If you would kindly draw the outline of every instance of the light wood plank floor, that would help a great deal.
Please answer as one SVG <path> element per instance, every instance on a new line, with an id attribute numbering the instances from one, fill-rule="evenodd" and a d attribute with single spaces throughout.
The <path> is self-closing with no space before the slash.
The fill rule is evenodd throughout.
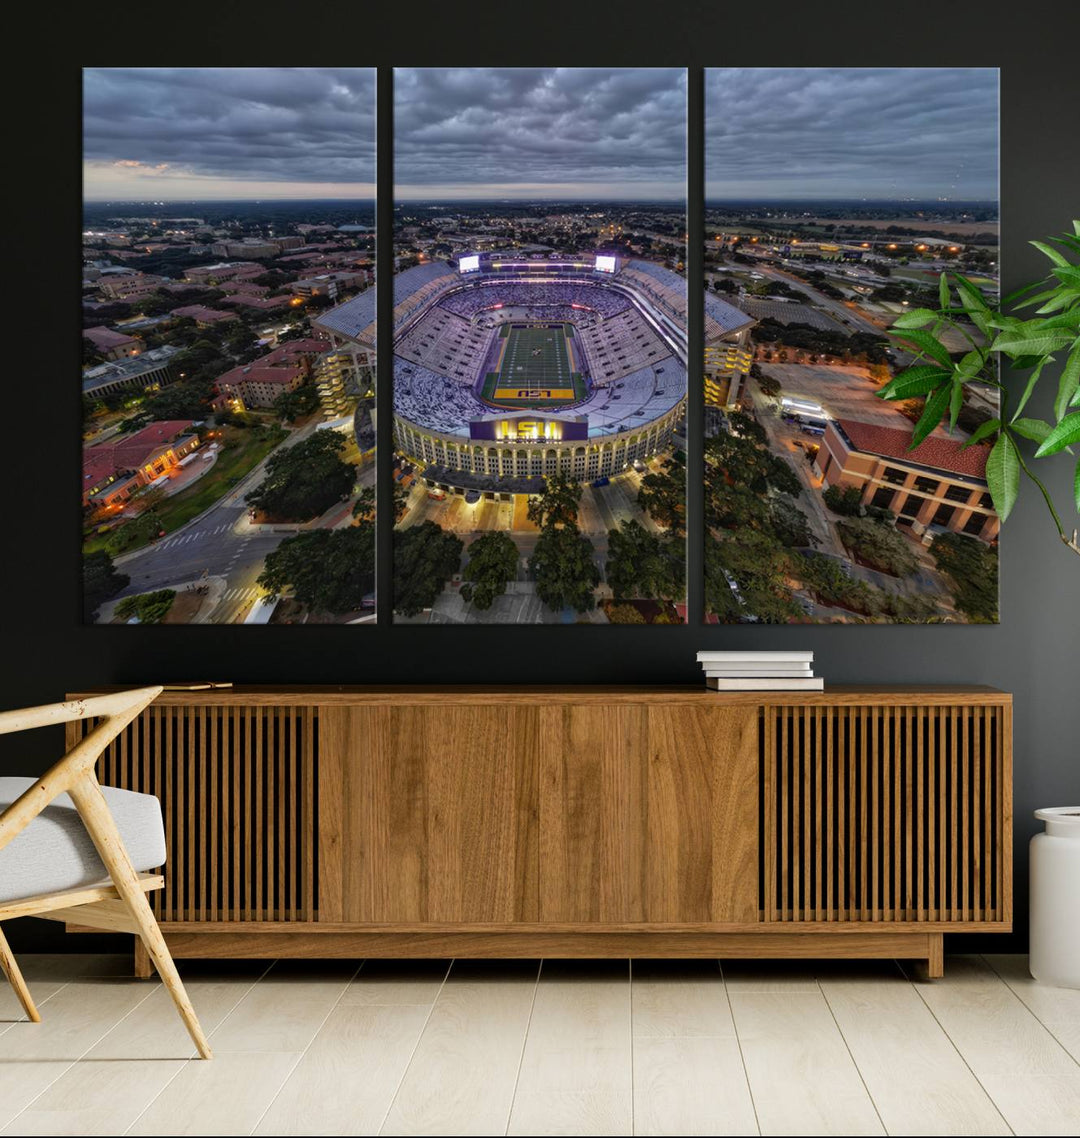
<path id="1" fill-rule="evenodd" d="M 217 1057 L 211 1063 L 198 1062 L 159 983 L 130 979 L 130 962 L 119 956 L 24 956 L 21 961 L 44 1018 L 40 1026 L 25 1022 L 10 991 L 0 982 L 0 1134 L 265 1134 L 270 1135 L 407 1134 L 763 1134 L 1080 1134 L 1080 993 L 1043 987 L 1031 979 L 1022 956 L 948 957 L 945 980 L 930 982 L 894 962 L 781 963 L 694 961 L 181 962 L 180 967 Z"/>

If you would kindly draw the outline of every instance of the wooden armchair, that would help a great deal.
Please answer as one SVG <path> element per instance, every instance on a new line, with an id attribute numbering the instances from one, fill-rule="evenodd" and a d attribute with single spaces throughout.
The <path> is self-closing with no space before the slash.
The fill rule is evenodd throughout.
<path id="1" fill-rule="evenodd" d="M 99 786 L 94 769 L 103 750 L 161 693 L 161 687 L 150 687 L 92 698 L 0 713 L 0 734 L 95 717 L 101 721 L 39 780 L 0 778 L 0 920 L 29 915 L 139 935 L 202 1058 L 213 1057 L 145 894 L 164 885 L 162 876 L 145 871 L 164 863 L 165 851 L 160 806 L 154 796 Z M 41 1019 L 1 929 L 0 966 L 17 994 L 30 1021 Z M 23 842 L 13 841 L 25 830 Z"/>

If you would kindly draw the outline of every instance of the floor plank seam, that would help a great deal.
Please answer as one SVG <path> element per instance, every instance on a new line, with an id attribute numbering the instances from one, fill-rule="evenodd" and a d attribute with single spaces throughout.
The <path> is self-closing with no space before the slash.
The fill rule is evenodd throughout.
<path id="1" fill-rule="evenodd" d="M 538 964 L 534 985 L 532 998 L 523 1036 L 519 1057 L 504 1130 L 504 1135 L 508 1135 L 520 1080 L 520 1076 L 537 996 L 543 965 L 542 958 Z"/>
<path id="2" fill-rule="evenodd" d="M 979 1078 L 965 1056 L 944 1025 L 927 1002 L 919 988 L 919 985 L 914 983 L 908 977 L 908 981 L 914 989 L 919 998 L 939 1027 L 977 1084 L 989 1100 L 1010 1134 L 1015 1135 L 1015 1131 L 987 1088 Z M 931 983 L 939 983 L 943 981 L 927 981 Z"/>
<path id="3" fill-rule="evenodd" d="M 331 1016 L 338 1007 L 343 997 L 362 970 L 366 961 L 360 961 L 356 969 L 343 986 L 338 996 L 311 1036 L 308 1042 L 298 1055 L 295 1063 L 284 1075 L 276 1092 L 270 1099 L 265 1108 L 249 1131 L 249 1135 L 254 1135 L 264 1119 L 284 1090 L 290 1079 L 295 1072 Z"/>
<path id="4" fill-rule="evenodd" d="M 150 987 L 146 994 L 125 1013 L 88 1044 L 86 1048 L 74 1059 L 66 1063 L 61 1071 L 36 1095 L 24 1106 L 4 1128 L 12 1126 L 61 1078 L 83 1060 L 88 1053 L 110 1033 L 113 1029 L 119 1025 L 153 994 L 154 989 Z M 57 995 L 66 988 L 70 987 L 73 982 L 69 982 L 61 987 L 53 996 Z M 84 979 L 103 979 L 106 977 L 87 977 Z M 52 996 L 43 1001 L 44 1006 Z"/>
<path id="5" fill-rule="evenodd" d="M 1080 1062 L 1057 1036 L 1052 1025 L 1048 1024 L 1031 1008 L 1027 1004 L 1006 978 L 999 973 L 992 963 L 986 959 L 985 955 L 980 954 L 980 958 L 1009 991 L 1021 1004 L 1051 1036 L 1079 1069 Z"/>
<path id="6" fill-rule="evenodd" d="M 723 969 L 722 961 L 718 959 L 717 963 L 734 1032 L 747 1090 L 753 1112 L 758 1135 L 763 1135 L 756 1101 L 747 1068 L 741 1040 L 726 978 Z"/>
<path id="7" fill-rule="evenodd" d="M 628 960 L 628 1023 L 629 1045 L 630 1081 L 630 1131 L 632 1136 L 636 1134 L 635 1083 L 635 1065 L 633 1011 L 633 959 Z"/>
<path id="8" fill-rule="evenodd" d="M 375 1133 L 381 1135 L 410 1068 L 418 1050 L 424 1034 L 431 1019 L 432 1015 L 456 961 L 451 960 L 434 998 L 429 1006 L 427 1015 L 417 1037 L 408 1059 L 403 1066 L 393 1094 L 390 1096 L 386 1110 Z"/>
<path id="9" fill-rule="evenodd" d="M 880 1113 L 878 1106 L 867 1084 L 861 1068 L 856 1060 L 849 1043 L 836 1017 L 835 1013 L 826 993 L 819 979 L 815 977 L 815 982 L 828 1010 L 832 1020 L 847 1052 L 881 1127 L 882 1132 L 887 1135 L 891 1133 Z"/>
<path id="10" fill-rule="evenodd" d="M 0 1036 L 2 1036 L 15 1027 L 20 1024 L 26 1024 L 31 1022 L 23 1011 L 17 1019 L 8 1022 L 6 1026 L 0 1029 Z M 61 984 L 58 988 L 43 999 L 35 1001 L 40 1010 L 52 999 L 59 994 L 65 989 L 70 986 L 71 980 Z"/>
<path id="11" fill-rule="evenodd" d="M 132 1129 L 153 1106 L 172 1084 L 187 1068 L 193 1062 L 204 1062 L 193 1058 L 189 1055 L 169 1080 L 163 1085 L 159 1091 L 146 1105 L 123 1131 L 124 1136 L 129 1134 Z M 217 1026 L 222 1025 L 239 1005 L 267 975 L 277 961 L 272 959 L 247 987 L 240 994 L 234 1003 L 224 1015 Z"/>

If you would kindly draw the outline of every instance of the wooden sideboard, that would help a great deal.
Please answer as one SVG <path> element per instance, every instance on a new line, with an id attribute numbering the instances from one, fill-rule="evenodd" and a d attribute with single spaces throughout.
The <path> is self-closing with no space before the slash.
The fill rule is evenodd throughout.
<path id="1" fill-rule="evenodd" d="M 931 975 L 941 974 L 943 932 L 1011 930 L 1011 696 L 987 687 L 830 688 L 823 693 L 713 693 L 698 687 L 386 687 L 268 687 L 165 693 L 110 747 L 99 768 L 100 781 L 160 796 L 169 850 L 165 887 L 152 902 L 170 948 L 176 957 L 531 956 L 899 957 L 927 960 Z M 78 722 L 69 726 L 69 745 L 88 727 Z"/>

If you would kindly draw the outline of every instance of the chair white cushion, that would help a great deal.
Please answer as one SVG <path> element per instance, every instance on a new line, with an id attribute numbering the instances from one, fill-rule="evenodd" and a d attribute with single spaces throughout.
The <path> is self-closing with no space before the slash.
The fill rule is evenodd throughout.
<path id="1" fill-rule="evenodd" d="M 108 880 L 109 876 L 69 795 L 63 794 L 54 799 L 30 824 L 0 851 L 0 902 L 82 887 Z M 102 792 L 136 871 L 142 872 L 164 865 L 166 858 L 165 838 L 160 804 L 154 795 L 102 786 Z M 35 778 L 0 777 L 0 814 L 34 784 Z"/>

